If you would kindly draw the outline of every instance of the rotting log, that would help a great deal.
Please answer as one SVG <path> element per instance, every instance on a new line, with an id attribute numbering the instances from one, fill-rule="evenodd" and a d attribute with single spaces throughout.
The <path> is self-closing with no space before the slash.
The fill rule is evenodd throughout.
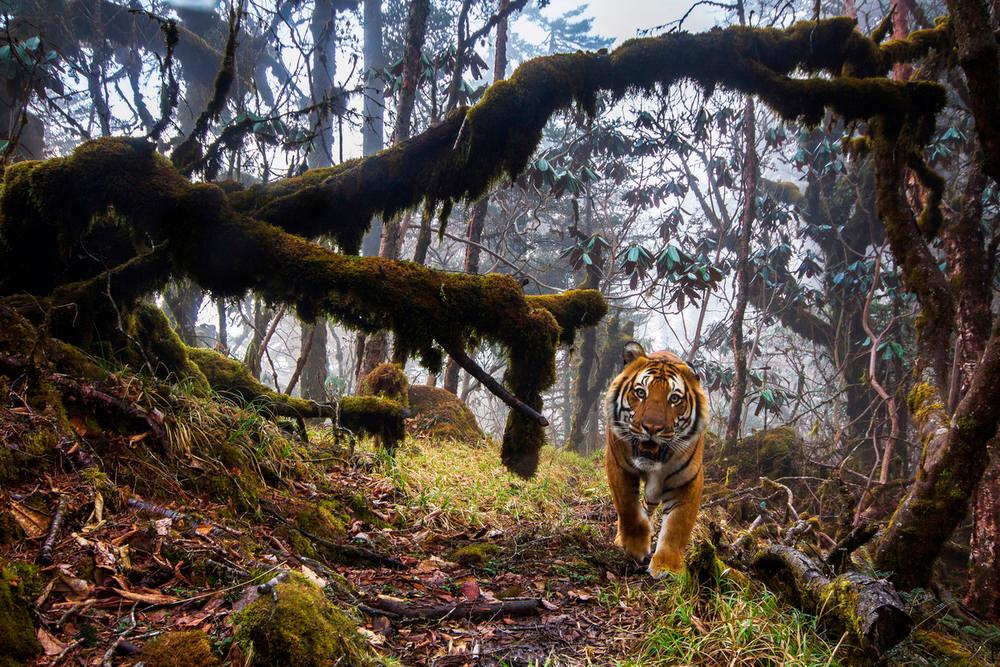
<path id="1" fill-rule="evenodd" d="M 913 626 L 913 622 L 891 582 L 853 571 L 837 575 L 821 560 L 811 557 L 792 547 L 780 544 L 752 545 L 753 538 L 745 536 L 731 544 L 724 543 L 722 529 L 714 521 L 709 527 L 710 539 L 703 537 L 693 542 L 685 557 L 685 566 L 692 580 L 700 587 L 716 588 L 720 585 L 725 570 L 727 578 L 741 581 L 747 577 L 756 579 L 781 596 L 791 605 L 818 618 L 821 629 L 834 641 L 841 640 L 863 662 L 880 656 L 906 638 Z"/>
<path id="2" fill-rule="evenodd" d="M 913 623 L 893 585 L 887 581 L 856 572 L 834 575 L 820 562 L 791 547 L 782 545 L 770 545 L 761 549 L 751 558 L 750 571 L 771 589 L 777 591 L 799 609 L 818 616 L 821 623 L 831 636 L 847 635 L 852 645 L 866 654 L 880 656 L 904 639 L 913 627 Z"/>

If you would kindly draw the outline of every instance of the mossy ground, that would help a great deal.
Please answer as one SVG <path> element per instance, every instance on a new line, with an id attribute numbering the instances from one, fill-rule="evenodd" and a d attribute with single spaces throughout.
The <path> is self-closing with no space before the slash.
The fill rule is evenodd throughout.
<path id="1" fill-rule="evenodd" d="M 445 439 L 454 439 L 470 444 L 476 443 L 484 439 L 485 435 L 471 410 L 455 395 L 442 388 L 419 385 L 409 386 L 408 401 L 411 408 L 412 416 L 409 421 L 409 433 L 432 440 Z"/>
<path id="2" fill-rule="evenodd" d="M 391 455 L 371 440 L 361 440 L 352 459 L 328 431 L 312 431 L 308 451 L 279 434 L 259 415 L 201 396 L 171 394 L 170 426 L 172 459 L 155 462 L 124 434 L 103 445 L 99 464 L 80 470 L 60 469 L 53 458 L 31 473 L 48 475 L 46 488 L 21 475 L 10 491 L 37 509 L 51 514 L 57 498 L 46 489 L 61 488 L 70 498 L 67 528 L 56 549 L 58 570 L 26 570 L 17 587 L 32 605 L 48 582 L 57 582 L 33 613 L 62 643 L 71 644 L 70 659 L 97 661 L 124 628 L 130 627 L 132 602 L 84 608 L 57 625 L 72 597 L 67 581 L 93 587 L 115 575 L 130 593 L 170 596 L 171 606 L 137 605 L 135 637 L 162 630 L 162 639 L 145 641 L 142 657 L 149 665 L 194 651 L 207 664 L 289 664 L 287 655 L 307 655 L 318 664 L 338 650 L 360 651 L 347 664 L 425 665 L 478 650 L 491 658 L 481 664 L 616 665 L 700 664 L 767 665 L 849 664 L 845 647 L 816 628 L 815 618 L 796 612 L 761 587 L 724 568 L 709 549 L 690 551 L 702 574 L 699 587 L 688 574 L 657 582 L 612 544 L 614 520 L 601 460 L 545 447 L 536 477 L 526 481 L 504 469 L 498 458 L 499 445 L 486 440 L 471 444 L 449 439 L 409 438 Z M 927 642 L 938 635 L 915 635 L 896 650 L 895 664 L 990 664 L 1000 653 L 998 633 L 928 608 L 921 630 L 951 636 L 957 644 Z M 355 607 L 387 594 L 412 605 L 456 602 L 481 594 L 489 599 L 532 597 L 546 600 L 543 613 L 529 618 L 401 623 L 361 614 Z M 198 479 L 240 480 L 244 474 L 253 477 L 253 503 L 242 506 Z M 153 522 L 164 514 L 127 504 L 137 493 L 187 517 L 173 519 L 159 537 Z M 37 548 L 14 531 L 14 540 L 0 547 L 0 561 L 32 561 Z M 293 580 L 247 606 L 257 585 L 289 570 Z M 344 558 L 359 547 L 400 561 L 396 568 Z M 203 445 L 221 422 L 240 435 L 209 448 Z M 95 545 L 101 543 L 116 558 L 114 573 L 95 564 Z M 93 516 L 97 492 L 104 498 L 103 524 Z M 306 575 L 329 582 L 323 591 L 304 581 Z M 31 646 L 35 626 L 23 638 Z"/>

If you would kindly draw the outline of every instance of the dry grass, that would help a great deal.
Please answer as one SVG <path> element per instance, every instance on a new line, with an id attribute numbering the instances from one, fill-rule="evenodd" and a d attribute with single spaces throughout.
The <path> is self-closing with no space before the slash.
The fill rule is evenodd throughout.
<path id="1" fill-rule="evenodd" d="M 583 457 L 572 452 L 547 447 L 543 450 L 537 474 L 530 480 L 524 480 L 508 472 L 500 462 L 499 446 L 492 444 L 469 445 L 454 441 L 408 440 L 396 453 L 395 461 L 383 460 L 382 470 L 411 501 L 414 521 L 433 513 L 442 526 L 484 527 L 507 527 L 534 522 L 555 526 L 575 521 L 573 507 L 582 502 L 608 497 L 602 468 L 597 459 Z"/>

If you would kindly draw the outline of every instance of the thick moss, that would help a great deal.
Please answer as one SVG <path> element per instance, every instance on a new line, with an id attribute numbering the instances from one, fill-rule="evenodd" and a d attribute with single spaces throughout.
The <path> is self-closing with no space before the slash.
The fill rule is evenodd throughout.
<path id="1" fill-rule="evenodd" d="M 364 667 L 381 663 L 369 649 L 350 618 L 332 604 L 317 587 L 296 573 L 291 573 L 288 580 L 275 586 L 274 596 L 264 595 L 236 616 L 236 639 L 254 667 L 283 667 L 288 664 L 303 667 Z"/>
<path id="2" fill-rule="evenodd" d="M 380 396 L 397 402 L 404 406 L 408 405 L 408 392 L 409 382 L 402 368 L 392 363 L 384 363 L 377 366 L 366 376 L 361 380 L 360 393 L 364 395 Z"/>
<path id="3" fill-rule="evenodd" d="M 254 378 L 243 364 L 212 349 L 186 346 L 187 354 L 205 377 L 213 390 L 242 405 L 253 404 L 271 416 L 304 417 L 317 416 L 312 402 L 282 394 L 270 389 Z"/>
<path id="4" fill-rule="evenodd" d="M 15 666 L 30 662 L 43 649 L 36 638 L 35 629 L 28 608 L 31 597 L 31 570 L 26 566 L 14 564 L 0 564 L 0 661 L 6 660 L 5 665 Z"/>
<path id="5" fill-rule="evenodd" d="M 931 630 L 915 630 L 911 636 L 911 641 L 919 646 L 923 652 L 929 653 L 934 656 L 936 665 L 943 667 L 985 667 L 985 662 L 976 659 L 973 651 L 952 637 L 944 633 Z"/>
<path id="6" fill-rule="evenodd" d="M 783 426 L 764 430 L 757 430 L 739 442 L 727 464 L 734 466 L 739 479 L 755 479 L 761 475 L 774 479 L 782 477 L 793 477 L 802 475 L 803 443 L 791 427 Z"/>
<path id="7" fill-rule="evenodd" d="M 725 567 L 717 555 L 716 549 L 709 539 L 697 539 L 684 554 L 684 561 L 685 569 L 689 576 L 691 584 L 695 589 L 715 589 L 719 587 Z"/>
<path id="8" fill-rule="evenodd" d="M 20 540 L 25 537 L 25 533 L 9 511 L 4 510 L 0 512 L 0 546 L 4 546 Z M 3 474 L 0 474 L 1 479 Z"/>
<path id="9" fill-rule="evenodd" d="M 402 406 L 395 401 L 380 397 L 366 396 L 347 396 L 339 400 L 340 418 L 340 425 L 356 433 L 373 435 L 385 449 L 391 451 L 405 438 L 405 426 Z"/>
<path id="10" fill-rule="evenodd" d="M 449 558 L 453 561 L 468 567 L 483 567 L 489 564 L 491 560 L 497 556 L 500 551 L 500 547 L 492 543 L 472 543 L 467 545 L 457 548 L 450 553 Z"/>
<path id="11" fill-rule="evenodd" d="M 938 400 L 938 395 L 937 391 L 930 383 L 924 382 L 918 382 L 912 388 L 907 398 L 910 412 L 915 422 L 918 426 L 922 426 L 930 414 L 943 409 L 943 404 Z"/>
<path id="12" fill-rule="evenodd" d="M 529 296 L 526 297 L 527 302 L 534 307 L 539 307 L 549 311 L 555 318 L 560 327 L 560 342 L 567 345 L 573 344 L 577 330 L 582 327 L 588 327 L 596 325 L 607 312 L 609 306 L 599 292 L 587 289 L 567 290 L 561 294 Z"/>
<path id="13" fill-rule="evenodd" d="M 295 520 L 296 526 L 312 534 L 327 540 L 335 541 L 339 539 L 343 539 L 346 534 L 350 517 L 343 513 L 343 509 L 330 501 L 322 501 L 322 502 L 310 505 L 298 514 Z"/>
<path id="14" fill-rule="evenodd" d="M 467 405 L 452 393 L 440 388 L 423 385 L 414 385 L 409 388 L 409 401 L 413 415 L 409 423 L 413 433 L 436 439 L 444 438 L 469 443 L 475 443 L 483 440 L 485 436 L 474 415 Z"/>
<path id="15" fill-rule="evenodd" d="M 157 637 L 142 648 L 141 655 L 142 660 L 150 667 L 215 667 L 221 663 L 213 651 L 209 636 L 201 630 L 167 632 Z"/>

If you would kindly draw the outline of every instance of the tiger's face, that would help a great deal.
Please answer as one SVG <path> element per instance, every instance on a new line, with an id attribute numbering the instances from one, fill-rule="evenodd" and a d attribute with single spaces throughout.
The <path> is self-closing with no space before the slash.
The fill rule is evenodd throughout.
<path id="1" fill-rule="evenodd" d="M 701 437 L 707 421 L 707 401 L 697 376 L 685 362 L 669 352 L 660 352 L 647 355 L 639 343 L 631 342 L 625 348 L 625 368 L 612 383 L 606 398 L 606 418 L 615 438 L 629 444 L 633 460 L 666 461 L 672 454 L 684 451 Z"/>

